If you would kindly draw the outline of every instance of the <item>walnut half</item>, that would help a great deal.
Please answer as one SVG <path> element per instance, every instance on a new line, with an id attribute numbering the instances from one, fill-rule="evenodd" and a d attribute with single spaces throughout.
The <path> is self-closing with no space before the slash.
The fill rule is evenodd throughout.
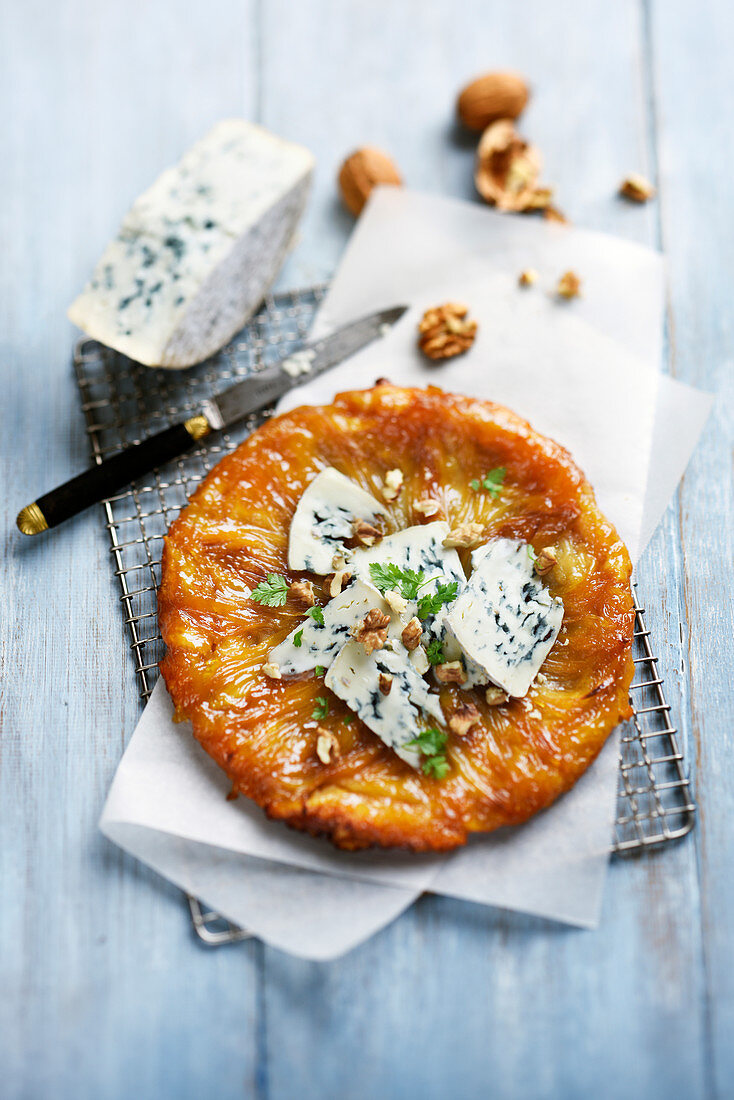
<path id="1" fill-rule="evenodd" d="M 483 540 L 483 534 L 484 528 L 482 524 L 473 521 L 461 525 L 449 531 L 445 538 L 442 541 L 442 545 L 447 548 L 457 548 L 464 549 L 477 547 Z"/>
<path id="2" fill-rule="evenodd" d="M 481 716 L 479 711 L 474 704 L 467 702 L 460 702 L 449 719 L 448 724 L 450 730 L 460 736 L 464 735 L 472 728 L 480 722 Z"/>
<path id="3" fill-rule="evenodd" d="M 458 303 L 448 303 L 427 310 L 418 326 L 419 332 L 418 346 L 428 358 L 436 360 L 445 359 L 461 354 L 469 349 L 474 341 L 477 329 L 477 322 L 465 320 L 469 307 Z"/>
<path id="4" fill-rule="evenodd" d="M 387 636 L 388 628 L 391 620 L 389 615 L 382 613 L 377 608 L 369 610 L 363 620 L 352 628 L 352 636 L 363 645 L 365 651 L 368 655 L 384 646 Z"/>
<path id="5" fill-rule="evenodd" d="M 467 679 L 467 675 L 462 665 L 461 661 L 452 661 L 436 665 L 434 669 L 437 679 L 443 683 L 455 683 L 461 685 L 465 683 Z"/>

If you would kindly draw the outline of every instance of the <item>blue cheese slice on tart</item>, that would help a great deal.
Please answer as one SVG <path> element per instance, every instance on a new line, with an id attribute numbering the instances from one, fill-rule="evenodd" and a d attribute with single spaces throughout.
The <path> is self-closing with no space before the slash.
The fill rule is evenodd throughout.
<path id="1" fill-rule="evenodd" d="M 361 523 L 373 527 L 384 522 L 387 516 L 386 510 L 372 495 L 334 468 L 327 467 L 309 484 L 299 501 L 291 522 L 288 547 L 288 567 L 293 570 L 304 570 L 325 576 L 334 570 L 333 557 L 342 553 L 346 542 L 354 538 L 356 524 Z"/>
<path id="2" fill-rule="evenodd" d="M 446 616 L 446 623 L 464 654 L 486 672 L 490 681 L 511 696 L 525 696 L 555 642 L 563 622 L 564 608 L 562 600 L 552 596 L 534 571 L 534 554 L 527 544 L 512 539 L 498 538 L 489 542 L 472 556 L 474 568 L 468 581 Z"/>
<path id="3" fill-rule="evenodd" d="M 197 363 L 220 350 L 253 314 L 282 265 L 307 198 L 314 161 L 309 151 L 240 118 L 221 121 L 186 153 L 177 165 L 168 169 L 133 203 L 116 236 L 100 257 L 89 282 L 67 312 L 70 320 L 93 338 L 148 366 L 180 368 Z"/>

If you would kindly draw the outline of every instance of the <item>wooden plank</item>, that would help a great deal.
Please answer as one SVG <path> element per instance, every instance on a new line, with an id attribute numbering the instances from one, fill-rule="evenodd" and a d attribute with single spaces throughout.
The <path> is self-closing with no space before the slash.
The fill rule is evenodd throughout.
<path id="1" fill-rule="evenodd" d="M 595 933 L 580 933 L 517 916 L 428 897 L 361 950 L 327 967 L 308 966 L 266 951 L 266 1038 L 271 1097 L 289 1096 L 295 1080 L 302 1096 L 518 1096 L 706 1095 L 705 1029 L 695 849 L 685 844 L 655 856 L 615 862 L 611 868 L 602 927 Z M 547 178 L 558 185 L 558 202 L 576 222 L 652 244 L 658 239 L 655 207 L 632 208 L 614 197 L 624 173 L 654 165 L 645 63 L 647 43 L 639 4 L 585 4 L 582 18 L 559 20 L 558 11 L 540 3 L 491 7 L 479 2 L 419 5 L 313 3 L 296 7 L 274 0 L 263 9 L 263 120 L 311 146 L 319 158 L 315 196 L 287 276 L 296 282 L 328 275 L 338 256 L 351 223 L 337 203 L 334 179 L 340 159 L 359 143 L 374 142 L 394 154 L 408 182 L 422 189 L 470 198 L 472 147 L 452 127 L 453 99 L 464 80 L 488 67 L 516 67 L 530 75 L 537 92 L 521 126 L 546 154 Z M 675 520 L 669 516 L 640 569 L 641 583 L 662 648 L 662 663 L 674 708 L 684 702 L 676 576 L 680 565 Z"/>
<path id="2" fill-rule="evenodd" d="M 734 76 L 730 62 L 734 38 L 734 10 L 722 0 L 708 0 L 695 6 L 651 3 L 656 118 L 660 136 L 660 166 L 666 185 L 660 209 L 662 230 L 670 271 L 672 368 L 676 376 L 717 394 L 704 442 L 695 455 L 681 489 L 678 519 L 685 553 L 683 591 L 689 622 L 686 668 L 690 681 L 700 814 L 697 836 L 703 928 L 703 965 L 706 977 L 706 1011 L 709 1024 L 710 1095 L 729 1095 L 734 1072 L 731 1037 L 734 1032 L 734 892 L 731 869 L 734 864 L 734 833 L 730 825 L 734 790 L 730 745 L 734 716 L 731 670 L 734 664 L 734 624 L 732 620 L 732 558 L 734 550 L 734 509 L 732 505 L 731 446 L 734 435 L 734 372 L 732 368 L 730 266 L 734 248 L 734 230 L 728 181 L 731 175 L 730 106 L 734 99 Z M 721 160 L 715 171 L 711 167 L 718 150 Z"/>
<path id="3" fill-rule="evenodd" d="M 2 432 L 0 475 L 6 498 L 2 633 L 2 767 L 0 771 L 3 993 L 0 1003 L 0 1058 L 3 1096 L 155 1097 L 203 1095 L 216 1077 L 217 1096 L 239 1096 L 257 1080 L 259 946 L 211 953 L 194 943 L 182 895 L 105 842 L 95 827 L 111 777 L 140 711 L 101 516 L 96 509 L 37 542 L 24 541 L 10 529 L 16 508 L 88 463 L 88 450 L 70 363 L 72 333 L 64 312 L 131 198 L 219 116 L 254 110 L 253 4 L 216 0 L 202 7 L 79 0 L 54 6 L 31 0 L 25 5 L 3 5 L 0 38 L 0 109 L 3 113 L 5 198 L 0 207 L 3 402 L 13 430 Z"/>

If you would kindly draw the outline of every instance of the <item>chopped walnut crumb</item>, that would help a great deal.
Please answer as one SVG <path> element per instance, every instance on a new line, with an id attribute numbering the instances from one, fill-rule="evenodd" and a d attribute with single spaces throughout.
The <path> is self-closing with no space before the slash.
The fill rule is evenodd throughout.
<path id="1" fill-rule="evenodd" d="M 312 607 L 315 603 L 314 587 L 312 581 L 296 581 L 291 584 L 289 589 L 292 596 L 304 605 L 302 606 Z"/>
<path id="2" fill-rule="evenodd" d="M 624 197 L 639 203 L 643 203 L 654 197 L 656 193 L 655 187 L 644 177 L 637 173 L 630 173 L 622 182 L 619 188 L 619 194 Z"/>
<path id="3" fill-rule="evenodd" d="M 419 326 L 419 347 L 429 359 L 446 359 L 467 351 L 473 344 L 477 329 L 477 322 L 465 320 L 469 307 L 458 303 L 447 303 L 441 306 L 432 308 L 425 312 Z"/>
<path id="4" fill-rule="evenodd" d="M 346 558 L 341 554 L 335 554 L 332 559 L 331 565 L 333 570 L 337 571 L 345 569 L 346 563 Z"/>
<path id="5" fill-rule="evenodd" d="M 452 661 L 436 665 L 434 669 L 437 679 L 443 683 L 455 683 L 460 685 L 466 682 L 467 676 L 461 661 Z"/>
<path id="6" fill-rule="evenodd" d="M 534 570 L 537 575 L 542 577 L 551 572 L 557 563 L 557 555 L 551 547 L 547 547 L 539 552 L 534 562 Z"/>
<path id="7" fill-rule="evenodd" d="M 372 546 L 374 543 L 382 538 L 382 534 L 378 528 L 366 521 L 362 520 L 356 520 L 352 526 L 353 536 L 362 544 L 366 546 Z"/>
<path id="8" fill-rule="evenodd" d="M 418 618 L 414 616 L 407 624 L 402 631 L 401 637 L 403 644 L 408 651 L 413 651 L 417 648 L 421 641 L 423 630 L 422 624 Z"/>
<path id="9" fill-rule="evenodd" d="M 557 286 L 557 294 L 561 297 L 567 299 L 572 299 L 580 295 L 581 282 L 579 278 L 574 272 L 569 270 L 562 275 L 559 280 Z"/>
<path id="10" fill-rule="evenodd" d="M 384 696 L 388 696 L 392 688 L 393 678 L 390 674 L 380 673 L 378 683 L 380 693 Z"/>
<path id="11" fill-rule="evenodd" d="M 500 688 L 493 685 L 491 685 L 486 688 L 485 697 L 486 701 L 489 706 L 493 706 L 500 705 L 508 701 L 509 695 Z"/>
<path id="12" fill-rule="evenodd" d="M 449 548 L 473 548 L 477 546 L 481 543 L 484 529 L 483 525 L 477 522 L 472 521 L 461 525 L 451 530 L 442 541 L 443 546 Z"/>
<path id="13" fill-rule="evenodd" d="M 397 614 L 401 614 L 406 610 L 408 601 L 402 597 L 396 589 L 391 589 L 383 592 L 383 598 L 390 608 Z"/>
<path id="14" fill-rule="evenodd" d="M 549 205 L 544 209 L 543 214 L 544 219 L 550 221 L 562 224 L 568 224 L 568 220 L 564 214 L 557 208 L 551 205 Z"/>
<path id="15" fill-rule="evenodd" d="M 441 511 L 442 506 L 440 502 L 432 498 L 423 498 L 413 503 L 413 510 L 427 517 L 433 516 L 437 514 Z"/>
<path id="16" fill-rule="evenodd" d="M 274 663 L 265 663 L 262 667 L 262 672 L 270 678 L 278 680 L 282 678 L 280 667 Z"/>
<path id="17" fill-rule="evenodd" d="M 542 673 L 543 672 L 538 672 L 535 678 L 535 683 L 542 686 L 547 684 L 548 682 L 547 676 Z"/>
<path id="18" fill-rule="evenodd" d="M 403 473 L 399 468 L 389 470 L 385 476 L 385 484 L 383 490 L 383 498 L 390 501 L 397 499 L 402 488 L 404 477 Z"/>
<path id="19" fill-rule="evenodd" d="M 481 718 L 480 712 L 474 704 L 466 702 L 460 702 L 449 719 L 448 724 L 451 731 L 461 736 L 465 735 L 471 728 L 479 723 Z"/>
<path id="20" fill-rule="evenodd" d="M 390 616 L 381 612 L 377 608 L 369 610 L 363 620 L 352 628 L 351 632 L 354 638 L 361 643 L 368 655 L 384 646 L 390 621 Z"/>
<path id="21" fill-rule="evenodd" d="M 518 282 L 520 286 L 525 287 L 534 285 L 537 281 L 539 277 L 538 272 L 534 269 L 526 269 L 521 272 L 518 278 Z"/>
<path id="22" fill-rule="evenodd" d="M 340 747 L 339 742 L 336 736 L 333 732 L 318 725 L 317 733 L 316 753 L 320 762 L 328 766 L 332 761 L 332 757 L 337 758 L 340 754 Z"/>

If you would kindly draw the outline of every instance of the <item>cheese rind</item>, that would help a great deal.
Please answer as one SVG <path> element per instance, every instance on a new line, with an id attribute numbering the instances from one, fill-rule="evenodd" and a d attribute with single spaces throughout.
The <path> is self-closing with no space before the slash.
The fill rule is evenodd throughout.
<path id="1" fill-rule="evenodd" d="M 343 551 L 344 541 L 352 537 L 354 520 L 362 520 L 375 524 L 386 517 L 387 512 L 377 500 L 353 481 L 332 467 L 327 467 L 311 482 L 300 499 L 291 522 L 288 551 L 288 567 L 293 570 L 306 570 L 323 575 L 333 571 L 333 556 Z M 369 574 L 363 578 L 369 582 Z"/>
<path id="2" fill-rule="evenodd" d="M 563 602 L 550 594 L 533 570 L 533 560 L 529 546 L 514 540 L 500 538 L 490 542 L 473 556 L 474 571 L 446 616 L 446 624 L 466 656 L 484 670 L 491 681 L 513 697 L 525 695 L 558 636 L 564 615 Z"/>
<path id="3" fill-rule="evenodd" d="M 440 723 L 445 721 L 438 696 L 430 694 L 423 678 L 410 662 L 406 651 L 398 652 L 383 648 L 368 655 L 358 642 L 350 641 L 341 651 L 327 673 L 324 684 L 336 695 L 389 747 L 408 764 L 417 769 L 421 767 L 421 755 L 418 749 L 407 744 L 418 737 L 425 725 L 418 719 L 429 717 Z M 380 691 L 380 674 L 393 678 L 388 695 Z"/>
<path id="4" fill-rule="evenodd" d="M 215 353 L 247 322 L 280 268 L 307 197 L 314 158 L 305 148 L 282 140 L 258 126 L 239 119 L 221 121 L 173 167 L 168 169 L 133 203 L 118 232 L 101 257 L 87 286 L 69 309 L 69 318 L 90 336 L 149 366 L 186 367 Z"/>

